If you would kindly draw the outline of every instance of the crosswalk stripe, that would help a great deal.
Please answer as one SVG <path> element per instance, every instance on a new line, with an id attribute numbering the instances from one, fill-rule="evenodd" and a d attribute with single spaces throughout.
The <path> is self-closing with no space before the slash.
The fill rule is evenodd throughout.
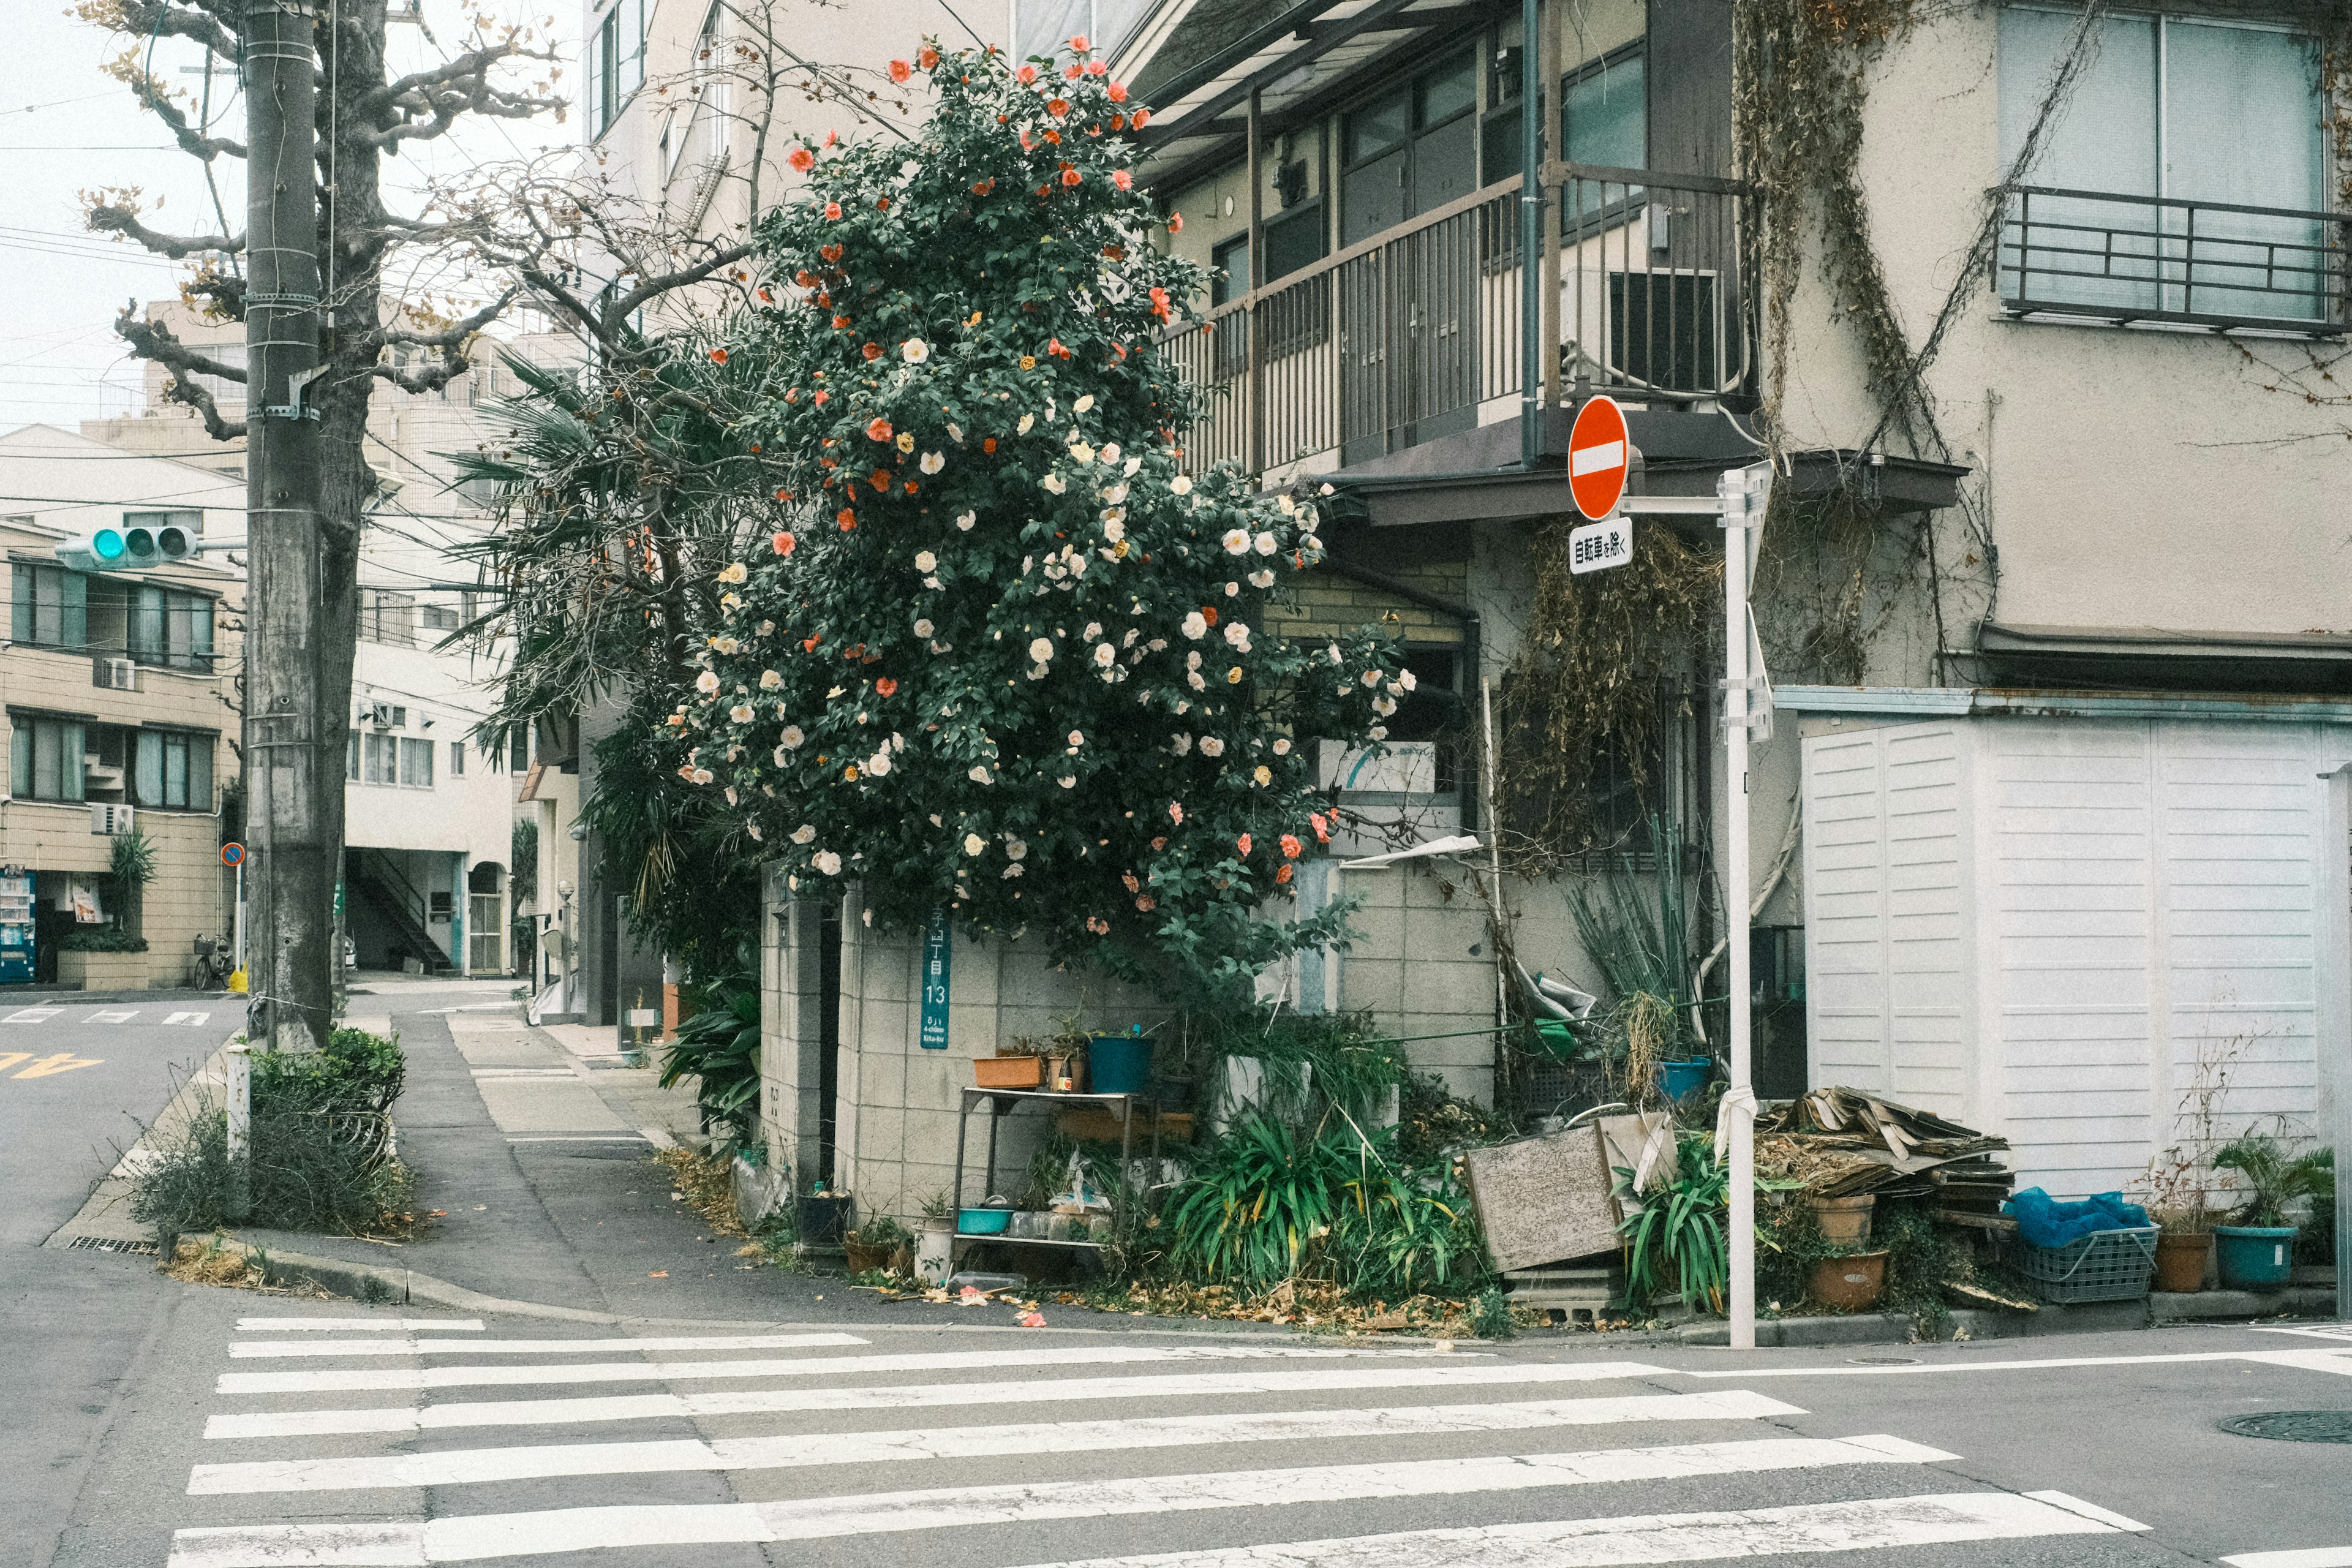
<path id="1" fill-rule="evenodd" d="M 1221 1347 L 1066 1347 L 680 1363 L 581 1363 L 535 1366 L 362 1369 L 218 1374 L 218 1394 L 300 1394 L 342 1391 L 412 1391 L 457 1386 L 781 1377 L 1220 1359 L 1252 1359 L 1279 1352 Z M 1583 1378 L 1659 1375 L 1664 1370 L 1631 1363 L 1591 1363 L 1575 1370 Z"/>
<path id="2" fill-rule="evenodd" d="M 778 1349 L 864 1345 L 871 1342 L 842 1331 L 767 1335 L 654 1337 L 644 1338 L 469 1341 L 337 1340 L 305 1342 L 244 1342 L 231 1344 L 228 1354 L 234 1359 L 309 1356 L 357 1356 L 451 1352 L 540 1354 Z"/>
<path id="3" fill-rule="evenodd" d="M 1203 1373 L 889 1385 L 866 1388 L 772 1389 L 519 1401 L 453 1402 L 429 1405 L 289 1411 L 213 1415 L 205 1429 L 206 1438 L 220 1439 L 419 1431 L 467 1427 L 568 1424 L 746 1414 L 1205 1396 L 1492 1384 L 1538 1384 L 1645 1376 L 1652 1369 L 1617 1363 L 1597 1372 L 1588 1365 L 1520 1365 L 1445 1357 L 1406 1366 L 1354 1366 L 1334 1371 Z"/>
<path id="4" fill-rule="evenodd" d="M 1153 1479 L 998 1489 L 961 1508 L 935 1493 L 751 1504 L 623 1506 L 449 1518 L 404 1524 L 293 1525 L 193 1529 L 176 1532 L 169 1568 L 310 1568 L 355 1563 L 418 1565 L 600 1548 L 765 1542 L 1034 1519 L 1324 1500 L 1320 1493 L 1266 1493 L 1265 1473 L 1176 1479 L 1204 1485 L 1155 1498 Z M 1640 1515 L 1413 1531 L 1065 1563 L 1044 1568 L 1613 1568 L 1628 1564 L 1923 1546 L 1979 1541 L 2120 1533 L 2124 1527 L 2054 1498 L 1983 1491 L 1788 1506 L 1748 1510 Z M 1486 1468 L 1514 1461 L 1442 1461 L 1427 1468 L 1429 1480 L 1481 1469 L 1500 1482 L 1521 1479 Z M 1428 1495 L 1394 1480 L 1357 1496 Z M 1857 1449 L 1830 1463 L 1874 1462 L 1885 1457 Z M 1528 1484 L 1559 1485 L 1583 1479 L 1563 1472 Z M 1687 1463 L 1671 1475 L 1720 1474 Z"/>
<path id="5" fill-rule="evenodd" d="M 240 1317 L 237 1321 L 237 1333 L 482 1333 L 482 1320 L 476 1317 Z"/>
<path id="6" fill-rule="evenodd" d="M 1746 1420 L 1803 1415 L 1799 1408 L 1747 1391 L 1528 1402 L 1206 1415 L 856 1433 L 497 1447 L 370 1457 L 200 1464 L 191 1470 L 189 1495 L 415 1488 L 563 1477 L 690 1471 L 733 1471 L 1030 1454 L 1503 1431 L 1652 1421 Z"/>
<path id="7" fill-rule="evenodd" d="M 2251 1552 L 2224 1557 L 2218 1561 L 2229 1568 L 2352 1568 L 2352 1547 L 2336 1547 Z"/>

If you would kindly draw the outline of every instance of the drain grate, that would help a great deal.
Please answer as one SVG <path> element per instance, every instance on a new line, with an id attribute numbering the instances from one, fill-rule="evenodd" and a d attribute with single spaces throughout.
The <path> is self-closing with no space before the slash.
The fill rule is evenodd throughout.
<path id="1" fill-rule="evenodd" d="M 127 1255 L 152 1256 L 158 1254 L 158 1244 L 152 1240 L 124 1240 L 90 1236 L 74 1237 L 68 1245 L 69 1249 L 91 1250 Z"/>
<path id="2" fill-rule="evenodd" d="M 2266 1439 L 2312 1443 L 2352 1444 L 2352 1410 L 2292 1410 L 2256 1413 L 2220 1422 L 2221 1429 L 2236 1435 Z"/>
<path id="3" fill-rule="evenodd" d="M 1896 1356 L 1863 1356 L 1848 1358 L 1848 1364 L 1867 1365 L 1906 1365 L 1917 1364 L 1917 1358 Z"/>

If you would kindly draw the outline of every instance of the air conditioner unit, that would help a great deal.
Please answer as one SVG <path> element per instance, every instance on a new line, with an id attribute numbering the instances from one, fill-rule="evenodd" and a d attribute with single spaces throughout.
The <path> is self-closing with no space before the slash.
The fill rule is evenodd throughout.
<path id="1" fill-rule="evenodd" d="M 90 805 L 90 829 L 93 835 L 114 836 L 129 835 L 134 831 L 134 807 L 125 804 L 92 802 Z"/>
<path id="2" fill-rule="evenodd" d="M 137 664 L 129 658 L 97 658 L 93 662 L 93 683 L 96 688 L 114 690 L 133 691 L 137 689 Z"/>

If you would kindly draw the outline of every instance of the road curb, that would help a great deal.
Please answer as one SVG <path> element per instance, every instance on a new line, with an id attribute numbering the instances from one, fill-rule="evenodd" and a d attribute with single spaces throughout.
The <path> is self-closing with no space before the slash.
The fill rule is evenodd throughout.
<path id="1" fill-rule="evenodd" d="M 222 1237 L 220 1245 L 265 1266 L 268 1283 L 298 1283 L 305 1279 L 330 1292 L 368 1303 L 436 1305 L 471 1312 L 530 1317 L 586 1323 L 610 1324 L 625 1321 L 617 1314 L 492 1297 L 405 1268 L 363 1264 L 263 1247 L 231 1236 Z"/>
<path id="2" fill-rule="evenodd" d="M 1911 1317 L 1889 1314 L 1859 1314 L 1851 1316 L 1821 1316 L 1759 1320 L 1756 1325 L 1756 1346 L 1760 1349 L 1902 1344 L 1941 1342 L 1921 1340 Z M 1957 1338 L 1962 1331 L 1969 1341 L 2011 1337 L 1999 1314 L 1976 1308 L 1949 1310 L 1944 1339 Z M 1729 1325 L 1724 1321 L 1686 1324 L 1671 1334 L 1673 1341 L 1691 1345 L 1723 1346 L 1729 1344 Z"/>

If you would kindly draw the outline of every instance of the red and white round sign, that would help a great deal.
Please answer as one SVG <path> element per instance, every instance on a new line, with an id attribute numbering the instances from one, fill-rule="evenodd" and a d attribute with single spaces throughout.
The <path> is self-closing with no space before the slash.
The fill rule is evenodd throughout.
<path id="1" fill-rule="evenodd" d="M 1612 514 L 1622 497 L 1629 469 L 1631 450 L 1626 420 L 1622 408 L 1609 396 L 1594 395 L 1579 407 L 1570 430 L 1568 462 L 1571 495 L 1580 512 L 1588 519 L 1598 521 Z"/>

